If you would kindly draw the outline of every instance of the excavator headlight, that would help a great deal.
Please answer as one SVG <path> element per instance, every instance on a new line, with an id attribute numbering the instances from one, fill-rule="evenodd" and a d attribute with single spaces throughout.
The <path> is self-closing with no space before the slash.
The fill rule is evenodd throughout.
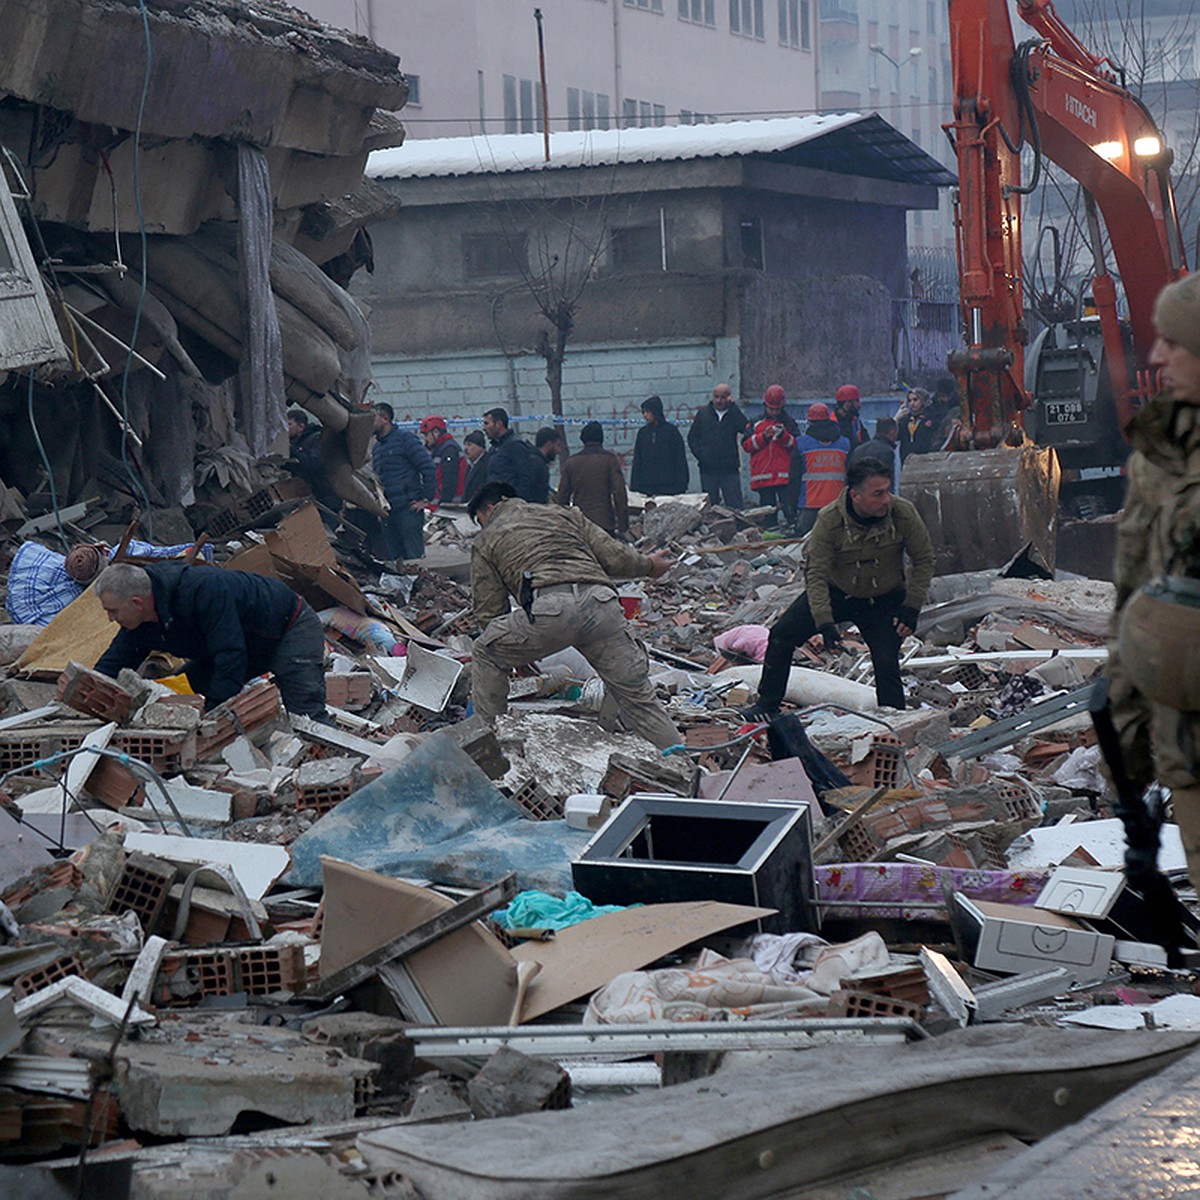
<path id="1" fill-rule="evenodd" d="M 1156 157 L 1162 152 L 1162 140 L 1156 135 L 1146 135 L 1134 139 L 1134 151 L 1136 155 L 1143 158 Z"/>
<path id="2" fill-rule="evenodd" d="M 1120 141 L 1107 141 L 1096 144 L 1092 147 L 1095 153 L 1102 158 L 1108 161 L 1113 161 L 1121 157 L 1124 148 Z"/>

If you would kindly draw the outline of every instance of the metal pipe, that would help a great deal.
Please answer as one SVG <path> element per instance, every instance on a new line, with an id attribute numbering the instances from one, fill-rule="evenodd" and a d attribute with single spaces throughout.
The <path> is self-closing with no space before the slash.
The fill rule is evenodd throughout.
<path id="1" fill-rule="evenodd" d="M 972 307 L 969 311 L 971 344 L 974 346 L 980 346 L 983 342 L 983 316 L 982 309 L 978 307 Z"/>

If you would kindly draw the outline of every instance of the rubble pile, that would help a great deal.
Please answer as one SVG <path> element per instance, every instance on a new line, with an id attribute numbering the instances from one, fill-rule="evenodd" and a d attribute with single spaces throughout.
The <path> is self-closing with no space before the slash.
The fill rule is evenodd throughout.
<path id="1" fill-rule="evenodd" d="M 460 1129 L 556 1130 L 565 1146 L 627 1120 L 655 1101 L 662 1116 L 690 1112 L 726 1150 L 754 1130 L 818 1118 L 794 1076 L 804 1065 L 862 1080 L 857 1063 L 935 1061 L 946 1080 L 1020 1057 L 1012 1026 L 1040 1061 L 1134 1081 L 1192 1046 L 1199 1021 L 1191 976 L 1167 961 L 1150 908 L 1121 875 L 1123 844 L 1086 709 L 1113 590 L 1093 581 L 943 576 L 902 655 L 908 710 L 877 709 L 865 647 L 849 634 L 840 653 L 799 649 L 796 704 L 767 726 L 745 722 L 769 625 L 800 591 L 803 541 L 766 537 L 754 517 L 685 500 L 644 511 L 631 536 L 644 549 L 667 547 L 684 564 L 660 580 L 620 589 L 684 744 L 661 756 L 640 738 L 599 728 L 600 683 L 578 653 L 555 654 L 512 679 L 509 713 L 492 729 L 468 712 L 471 646 L 470 523 L 450 509 L 429 521 L 429 557 L 420 564 L 374 562 L 350 530 L 330 539 L 309 501 L 276 493 L 211 539 L 216 563 L 277 575 L 313 604 L 327 629 L 329 724 L 287 714 L 269 677 L 208 712 L 172 663 L 109 680 L 92 669 L 109 633 L 88 592 L 22 637 L 8 630 L 0 701 L 0 1161 L 0 1171 L 125 1171 L 106 1196 L 139 1196 L 258 1195 L 266 1161 L 297 1196 L 579 1193 L 525 1189 L 520 1165 L 490 1150 L 509 1191 L 455 1191 L 492 1135 Z M 730 1132 L 697 1088 L 736 1089 L 752 1053 L 779 1073 L 779 1108 Z M 1009 1136 L 1010 1155 L 1109 1099 L 1117 1085 L 1101 1083 L 1056 1114 L 994 1114 L 984 1132 Z M 1178 830 L 1165 825 L 1160 867 L 1185 878 Z M 842 1178 L 853 1164 L 830 1163 L 792 1182 Z M 1177 892 L 1178 918 L 1195 930 L 1194 895 Z M 983 1174 L 978 1159 L 958 1164 L 958 1187 Z M 866 1102 L 833 1088 L 820 1103 Z M 1150 1044 L 1130 1055 L 1117 1029 Z"/>

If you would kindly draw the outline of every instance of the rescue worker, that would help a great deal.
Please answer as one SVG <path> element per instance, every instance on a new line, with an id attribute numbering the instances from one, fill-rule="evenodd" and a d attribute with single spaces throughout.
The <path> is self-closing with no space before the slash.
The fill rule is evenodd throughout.
<path id="1" fill-rule="evenodd" d="M 807 428 L 797 441 L 791 462 L 789 485 L 791 510 L 795 513 L 795 532 L 801 536 L 813 528 L 820 510 L 838 496 L 844 486 L 847 457 L 851 447 L 825 403 L 813 403 L 807 411 Z"/>
<path id="2" fill-rule="evenodd" d="M 1162 289 L 1152 315 L 1157 336 L 1148 359 L 1161 370 L 1162 392 L 1141 410 L 1126 430 L 1135 451 L 1127 461 L 1128 494 L 1117 533 L 1115 644 L 1110 644 L 1109 671 L 1114 722 L 1120 734 L 1126 775 L 1141 790 L 1156 779 L 1170 791 L 1193 886 L 1200 886 L 1200 664 L 1196 656 L 1200 641 L 1197 601 L 1200 596 L 1200 275 L 1191 275 Z"/>
<path id="3" fill-rule="evenodd" d="M 838 387 L 835 394 L 835 408 L 832 415 L 852 449 L 869 440 L 868 432 L 861 418 L 861 397 L 859 388 L 852 384 L 845 384 Z"/>
<path id="4" fill-rule="evenodd" d="M 451 504 L 462 496 L 462 488 L 466 473 L 466 464 L 459 445 L 449 432 L 444 417 L 431 415 L 423 419 L 419 427 L 419 432 L 435 466 L 436 489 L 434 499 L 441 504 Z"/>
<path id="5" fill-rule="evenodd" d="M 849 470 L 845 491 L 821 510 L 808 543 L 806 589 L 772 627 L 760 680 L 758 701 L 746 715 L 775 715 L 785 696 L 794 649 L 819 633 L 827 650 L 840 646 L 839 621 L 856 623 L 870 650 L 879 705 L 903 710 L 906 704 L 899 666 L 899 650 L 904 638 L 913 633 L 933 575 L 936 556 L 930 536 L 913 503 L 891 494 L 891 475 L 887 465 L 877 460 L 862 460 Z M 905 556 L 911 567 L 906 575 Z"/>
<path id="6" fill-rule="evenodd" d="M 135 669 L 155 650 L 189 660 L 183 669 L 193 690 L 204 696 L 206 711 L 236 695 L 249 680 L 268 671 L 272 673 L 288 712 L 325 718 L 324 629 L 315 611 L 282 581 L 254 573 L 174 562 L 139 565 L 124 563 L 106 567 L 93 586 L 110 620 L 122 627 L 95 667 L 99 673 L 115 678 L 123 667 Z"/>
<path id="7" fill-rule="evenodd" d="M 632 634 L 610 578 L 661 577 L 674 563 L 663 551 L 648 557 L 606 534 L 575 508 L 527 503 L 505 482 L 489 482 L 468 506 L 469 515 L 482 527 L 472 549 L 471 577 L 474 612 L 484 631 L 475 641 L 472 654 L 472 698 L 476 712 L 490 724 L 506 711 L 510 670 L 573 645 L 591 664 L 606 687 L 599 723 L 608 730 L 624 727 L 662 749 L 683 741 L 655 694 L 645 650 Z"/>
<path id="8" fill-rule="evenodd" d="M 794 419 L 786 410 L 784 389 L 778 385 L 771 385 L 765 390 L 762 415 L 755 420 L 742 444 L 744 450 L 750 454 L 750 489 L 757 493 L 759 505 L 773 505 L 776 509 L 765 525 L 770 529 L 777 524 L 780 508 L 788 527 L 794 523 L 795 513 L 790 503 L 789 481 L 794 448 L 799 430 Z"/>

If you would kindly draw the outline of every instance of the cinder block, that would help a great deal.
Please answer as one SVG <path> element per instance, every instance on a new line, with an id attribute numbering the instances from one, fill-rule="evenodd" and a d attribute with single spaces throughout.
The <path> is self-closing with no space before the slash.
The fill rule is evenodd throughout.
<path id="1" fill-rule="evenodd" d="M 57 688 L 58 699 L 72 708 L 102 720 L 124 724 L 127 720 L 133 704 L 133 697 L 114 680 L 90 670 L 77 663 L 71 662 L 59 678 Z"/>
<path id="2" fill-rule="evenodd" d="M 826 1015 L 830 1017 L 851 1017 L 862 1018 L 895 1017 L 908 1018 L 919 1021 L 923 1013 L 923 1007 L 903 1000 L 842 988 L 831 995 Z"/>
<path id="3" fill-rule="evenodd" d="M 112 758 L 101 757 L 95 764 L 88 776 L 84 790 L 95 799 L 115 810 L 141 804 L 144 798 L 144 783 L 126 767 Z"/>
<path id="4" fill-rule="evenodd" d="M 325 677 L 326 687 L 326 702 L 329 706 L 354 711 L 365 707 L 370 704 L 373 696 L 374 678 L 369 672 L 328 672 Z"/>
<path id="5" fill-rule="evenodd" d="M 137 852 L 127 854 L 122 872 L 115 883 L 105 911 L 119 914 L 131 910 L 136 914 L 146 937 L 153 934 L 160 918 L 176 873 L 173 865 Z"/>

